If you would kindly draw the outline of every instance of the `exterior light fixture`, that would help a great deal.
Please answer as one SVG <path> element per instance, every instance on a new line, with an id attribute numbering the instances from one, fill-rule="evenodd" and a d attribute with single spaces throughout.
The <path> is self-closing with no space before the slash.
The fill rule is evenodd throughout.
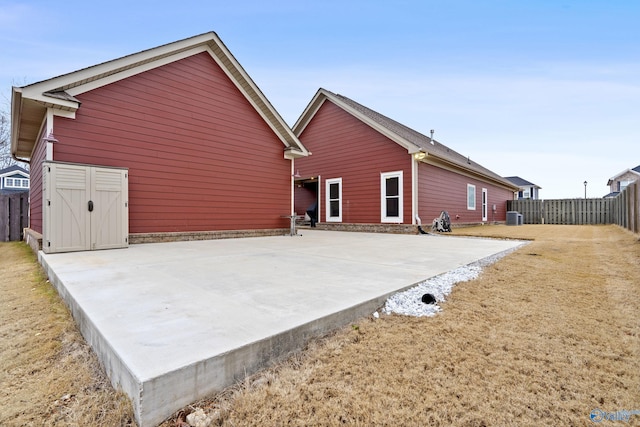
<path id="1" fill-rule="evenodd" d="M 295 174 L 292 176 L 295 178 L 300 178 L 301 176 L 299 172 L 299 170 L 296 170 Z"/>
<path id="2" fill-rule="evenodd" d="M 52 132 L 48 134 L 50 135 L 43 138 L 43 142 L 48 143 L 55 143 L 59 142 L 54 136 Z"/>
<path id="3" fill-rule="evenodd" d="M 422 160 L 427 157 L 427 153 L 422 151 L 421 151 L 414 153 L 414 158 L 417 160 Z"/>

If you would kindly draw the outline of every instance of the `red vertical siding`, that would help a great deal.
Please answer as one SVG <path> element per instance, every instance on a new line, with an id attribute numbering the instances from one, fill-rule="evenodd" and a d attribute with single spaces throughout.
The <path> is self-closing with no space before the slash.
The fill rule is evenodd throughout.
<path id="1" fill-rule="evenodd" d="M 43 221 L 42 166 L 43 161 L 46 159 L 46 143 L 43 142 L 41 136 L 39 136 L 35 147 L 31 157 L 29 174 L 30 172 L 29 215 L 29 228 L 39 233 L 42 233 L 43 227 Z M 46 123 L 42 128 L 46 130 Z"/>
<path id="2" fill-rule="evenodd" d="M 418 170 L 419 184 L 418 205 L 418 213 L 424 225 L 431 224 L 433 219 L 439 216 L 442 210 L 448 211 L 451 218 L 452 224 L 461 223 L 477 223 L 482 222 L 482 189 L 486 187 L 488 199 L 487 221 L 504 221 L 506 217 L 506 201 L 513 198 L 513 192 L 494 185 L 431 165 L 421 163 Z M 476 210 L 467 210 L 467 184 L 475 185 L 476 191 Z M 494 215 L 491 208 L 494 203 L 497 209 Z"/>
<path id="3" fill-rule="evenodd" d="M 342 178 L 342 190 L 343 204 L 342 223 L 381 223 L 380 174 L 387 172 L 403 171 L 403 222 L 411 224 L 411 159 L 406 150 L 329 101 L 326 101 L 319 109 L 311 121 L 299 137 L 302 142 L 313 155 L 296 160 L 296 167 L 303 177 L 322 175 L 321 195 L 322 203 L 320 221 L 325 221 L 324 205 L 325 179 Z"/>
<path id="4" fill-rule="evenodd" d="M 283 158 L 284 145 L 208 53 L 202 53 L 131 77 L 77 96 L 82 103 L 74 120 L 56 117 L 54 134 L 59 141 L 55 147 L 54 160 L 129 168 L 129 213 L 131 233 L 276 228 L 288 227 L 288 220 L 279 217 L 289 213 L 291 200 L 290 161 Z"/>

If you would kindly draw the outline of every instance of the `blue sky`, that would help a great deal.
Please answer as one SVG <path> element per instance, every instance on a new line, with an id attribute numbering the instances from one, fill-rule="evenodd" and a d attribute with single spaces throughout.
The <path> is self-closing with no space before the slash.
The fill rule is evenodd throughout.
<path id="1" fill-rule="evenodd" d="M 608 192 L 607 179 L 623 170 L 640 165 L 640 1 L 631 0 L 507 0 L 463 1 L 454 0 L 334 1 L 128 1 L 92 2 L 10 1 L 0 0 L 0 107 L 7 109 L 11 85 L 24 85 L 205 32 L 215 31 L 287 122 L 292 126 L 319 87 L 344 95 L 427 135 L 433 128 L 437 140 L 504 176 L 516 175 L 540 185 L 542 198 L 583 197 L 586 179 L 588 197 L 600 197 Z"/>

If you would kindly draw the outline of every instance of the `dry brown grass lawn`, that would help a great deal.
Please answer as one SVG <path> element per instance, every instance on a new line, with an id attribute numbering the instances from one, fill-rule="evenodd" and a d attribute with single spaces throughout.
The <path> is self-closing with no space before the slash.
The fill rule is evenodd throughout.
<path id="1" fill-rule="evenodd" d="M 183 414 L 198 406 L 217 416 L 215 425 L 233 426 L 434 425 L 450 426 L 593 425 L 588 416 L 595 407 L 605 411 L 640 410 L 640 240 L 635 236 L 615 226 L 530 226 L 488 226 L 456 230 L 453 234 L 534 239 L 532 243 L 485 269 L 477 280 L 458 284 L 438 315 L 431 318 L 414 318 L 394 315 L 365 319 L 326 338 L 312 342 L 304 352 L 213 397 L 184 409 Z M 0 244 L 0 276 L 2 280 L 2 315 L 0 359 L 2 363 L 0 425 L 127 425 L 131 409 L 112 391 L 56 295 L 42 277 L 26 247 L 16 244 Z M 640 425 L 640 415 L 634 416 L 623 425 Z M 176 416 L 162 426 L 176 426 Z M 613 425 L 610 420 L 598 425 Z"/>
<path id="2" fill-rule="evenodd" d="M 530 244 L 486 269 L 477 280 L 458 284 L 440 314 L 432 318 L 414 318 L 394 315 L 363 320 L 323 340 L 312 343 L 304 353 L 284 364 L 255 376 L 213 398 L 193 405 L 203 407 L 208 414 L 218 414 L 217 423 L 224 426 L 263 425 L 330 426 L 344 425 L 443 426 L 594 425 L 588 415 L 596 408 L 606 411 L 640 410 L 640 242 L 637 237 L 615 226 L 530 226 L 489 226 L 457 230 L 453 234 L 536 239 Z M 640 425 L 640 415 L 632 416 L 628 425 Z"/>
<path id="3" fill-rule="evenodd" d="M 123 394 L 115 392 L 102 371 L 96 358 L 82 338 L 55 290 L 46 280 L 29 247 L 21 243 L 0 243 L 0 347 L 0 426 L 131 426 L 132 410 L 129 401 Z"/>

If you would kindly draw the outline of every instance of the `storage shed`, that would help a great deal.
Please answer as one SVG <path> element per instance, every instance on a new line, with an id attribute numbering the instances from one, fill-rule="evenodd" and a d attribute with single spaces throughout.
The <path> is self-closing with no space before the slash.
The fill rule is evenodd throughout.
<path id="1" fill-rule="evenodd" d="M 228 236 L 280 234 L 289 232 L 289 220 L 293 207 L 293 160 L 309 153 L 215 33 L 211 32 L 140 52 L 67 74 L 25 86 L 13 88 L 11 150 L 14 157 L 31 163 L 31 187 L 30 236 L 71 225 L 46 216 L 60 212 L 59 207 L 48 207 L 54 199 L 44 199 L 43 191 L 54 197 L 60 182 L 46 183 L 44 171 L 57 167 L 57 173 L 51 172 L 50 179 L 60 179 L 62 167 L 69 173 L 73 163 L 89 175 L 119 169 L 123 175 L 118 211 L 107 209 L 108 215 L 117 215 L 123 228 L 116 227 L 122 246 L 134 242 L 211 238 Z M 88 196 L 96 189 L 85 188 L 81 201 L 73 202 L 87 210 L 101 210 L 97 199 Z M 57 247 L 78 250 L 86 245 L 52 243 Z M 58 237 L 66 236 L 73 231 L 65 227 Z M 95 250 L 102 245 L 94 241 L 88 246 Z"/>

